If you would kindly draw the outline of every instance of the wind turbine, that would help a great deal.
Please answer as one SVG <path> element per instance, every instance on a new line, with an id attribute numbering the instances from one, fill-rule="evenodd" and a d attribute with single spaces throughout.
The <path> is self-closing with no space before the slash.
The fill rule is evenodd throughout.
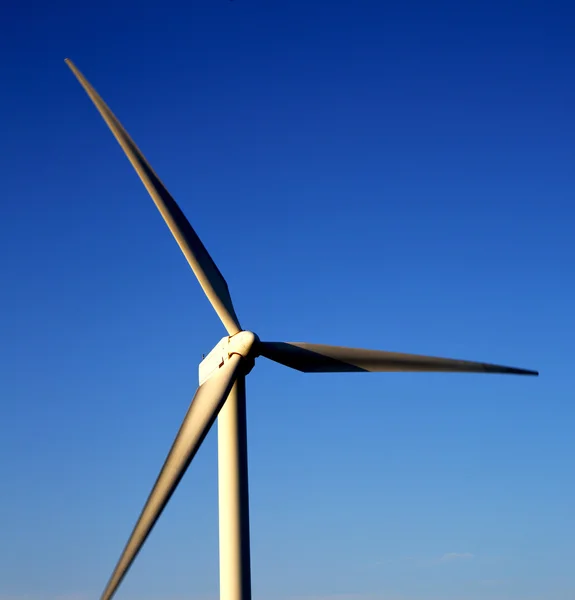
<path id="1" fill-rule="evenodd" d="M 199 386 L 152 490 L 100 600 L 111 600 L 214 422 L 218 417 L 218 476 L 220 567 L 220 596 L 222 600 L 251 600 L 245 377 L 254 366 L 255 358 L 261 356 L 302 372 L 460 372 L 538 375 L 536 371 L 527 370 L 484 363 L 390 352 L 295 342 L 262 342 L 255 333 L 242 329 L 234 309 L 226 281 L 185 216 L 128 134 L 95 90 L 70 60 L 66 59 L 68 65 L 102 116 L 139 176 L 180 247 L 205 293 L 229 335 L 221 339 L 199 365 Z"/>

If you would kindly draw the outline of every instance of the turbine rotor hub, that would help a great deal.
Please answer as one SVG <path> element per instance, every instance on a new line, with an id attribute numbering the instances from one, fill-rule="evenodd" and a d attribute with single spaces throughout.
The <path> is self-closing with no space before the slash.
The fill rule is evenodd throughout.
<path id="1" fill-rule="evenodd" d="M 199 366 L 199 381 L 200 386 L 219 370 L 229 359 L 232 355 L 237 354 L 243 358 L 243 374 L 246 375 L 251 371 L 255 363 L 255 358 L 258 354 L 257 348 L 259 343 L 259 338 L 254 332 L 242 330 L 236 334 L 222 338 L 210 352 L 202 361 Z"/>
<path id="2" fill-rule="evenodd" d="M 253 351 L 256 349 L 259 339 L 257 335 L 250 331 L 245 331 L 243 330 L 228 338 L 228 355 L 237 354 L 246 359 L 249 357 L 254 357 Z"/>

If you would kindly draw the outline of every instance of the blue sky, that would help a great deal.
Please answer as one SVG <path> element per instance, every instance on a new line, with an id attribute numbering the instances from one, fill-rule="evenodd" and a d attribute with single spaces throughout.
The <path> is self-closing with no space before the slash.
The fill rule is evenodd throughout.
<path id="1" fill-rule="evenodd" d="M 482 360 L 541 370 L 540 378 L 440 374 L 304 375 L 260 359 L 248 382 L 253 597 L 278 600 L 567 600 L 575 598 L 574 551 L 574 284 L 575 96 L 575 9 L 567 2 L 282 2 L 210 0 L 176 3 L 13 3 L 0 20 L 2 215 L 0 222 L 1 315 L 0 376 L 0 600 L 82 600 L 99 596 L 144 502 L 197 385 L 197 364 L 224 332 L 167 229 L 111 134 L 62 60 L 71 57 L 125 125 L 188 216 L 227 279 L 242 323 L 265 339 L 330 343 Z M 124 600 L 216 599 L 218 590 L 216 436 L 213 430 L 117 595 Z"/>

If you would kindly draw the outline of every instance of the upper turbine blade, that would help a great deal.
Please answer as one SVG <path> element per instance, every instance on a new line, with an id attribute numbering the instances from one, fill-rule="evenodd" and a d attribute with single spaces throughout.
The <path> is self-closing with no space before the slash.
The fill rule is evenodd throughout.
<path id="1" fill-rule="evenodd" d="M 172 495 L 217 416 L 237 378 L 241 360 L 239 354 L 233 354 L 220 370 L 198 388 L 169 453 L 130 538 L 102 595 L 100 600 L 110 600 L 114 594 Z"/>
<path id="2" fill-rule="evenodd" d="M 295 342 L 260 342 L 259 352 L 262 356 L 284 365 L 303 372 L 462 372 L 495 373 L 527 375 L 538 375 L 538 372 L 510 367 L 477 362 L 382 351 Z"/>
<path id="3" fill-rule="evenodd" d="M 70 60 L 66 58 L 66 62 L 100 113 L 127 156 L 153 200 L 193 270 L 201 286 L 230 335 L 233 335 L 241 330 L 232 302 L 227 284 L 205 247 L 175 201 L 171 196 L 136 145 L 111 111 L 95 90 Z"/>

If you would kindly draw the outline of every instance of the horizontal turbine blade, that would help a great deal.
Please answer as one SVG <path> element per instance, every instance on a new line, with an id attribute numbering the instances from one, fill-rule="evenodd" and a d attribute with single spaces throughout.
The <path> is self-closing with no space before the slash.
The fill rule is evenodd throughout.
<path id="1" fill-rule="evenodd" d="M 235 353 L 219 371 L 198 388 L 168 455 L 136 525 L 101 598 L 103 600 L 110 600 L 114 594 L 168 502 L 216 418 L 238 376 L 241 357 Z"/>
<path id="2" fill-rule="evenodd" d="M 525 375 L 538 375 L 538 372 L 510 367 L 477 362 L 374 350 L 352 348 L 296 342 L 260 342 L 259 353 L 263 356 L 278 363 L 303 372 L 456 372 L 495 373 Z"/>
<path id="3" fill-rule="evenodd" d="M 185 256 L 206 295 L 220 318 L 229 334 L 233 335 L 241 330 L 232 302 L 227 283 L 196 233 L 177 204 L 162 183 L 132 139 L 102 99 L 95 90 L 70 60 L 66 58 L 66 62 L 98 110 L 122 148 L 142 181 Z"/>

